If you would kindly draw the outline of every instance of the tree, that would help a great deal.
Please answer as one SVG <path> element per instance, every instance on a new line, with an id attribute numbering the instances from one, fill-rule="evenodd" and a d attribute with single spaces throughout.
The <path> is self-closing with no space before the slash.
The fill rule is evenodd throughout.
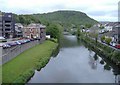
<path id="1" fill-rule="evenodd" d="M 97 32 L 95 35 L 95 40 L 97 45 L 98 36 Z"/>
<path id="2" fill-rule="evenodd" d="M 90 36 L 95 39 L 95 40 L 97 44 L 98 37 L 98 33 L 93 32 L 95 33 L 90 33 Z"/>
<path id="3" fill-rule="evenodd" d="M 92 27 L 92 25 L 90 24 L 85 24 L 85 27 L 88 28 Z"/>
<path id="4" fill-rule="evenodd" d="M 105 27 L 104 26 L 100 26 L 100 29 L 104 29 Z"/>
<path id="5" fill-rule="evenodd" d="M 105 42 L 108 44 L 111 44 L 109 43 L 113 40 L 110 38 L 105 38 Z"/>
<path id="6" fill-rule="evenodd" d="M 19 19 L 20 23 L 23 23 L 21 24 L 25 23 L 25 17 L 21 15 L 20 17 L 19 15 Z"/>
<path id="7" fill-rule="evenodd" d="M 106 27 L 102 26 L 102 25 L 101 23 L 100 28 L 100 29 L 104 29 Z"/>
<path id="8" fill-rule="evenodd" d="M 58 26 L 54 24 L 50 24 L 47 28 L 46 32 L 48 33 L 46 34 L 50 34 L 51 38 L 54 38 L 59 39 L 60 37 L 60 32 Z"/>
<path id="9" fill-rule="evenodd" d="M 105 36 L 102 36 L 101 39 L 102 43 L 105 39 Z"/>
<path id="10" fill-rule="evenodd" d="M 77 32 L 76 34 L 79 39 L 80 35 L 80 29 L 78 27 Z"/>

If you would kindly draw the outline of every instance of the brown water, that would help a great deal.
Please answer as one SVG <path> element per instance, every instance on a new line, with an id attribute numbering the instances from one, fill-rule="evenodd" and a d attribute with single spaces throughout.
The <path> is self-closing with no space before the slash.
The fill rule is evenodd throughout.
<path id="1" fill-rule="evenodd" d="M 81 41 L 77 41 L 76 37 L 71 35 L 65 35 L 63 40 L 62 41 L 60 50 L 57 56 L 56 57 L 52 57 L 49 62 L 45 67 L 40 70 L 42 71 L 35 71 L 35 74 L 28 83 L 115 83 L 119 81 L 120 79 L 120 70 L 115 65 L 111 63 L 107 60 L 101 60 L 103 59 L 94 52 L 89 49 L 83 45 Z"/>

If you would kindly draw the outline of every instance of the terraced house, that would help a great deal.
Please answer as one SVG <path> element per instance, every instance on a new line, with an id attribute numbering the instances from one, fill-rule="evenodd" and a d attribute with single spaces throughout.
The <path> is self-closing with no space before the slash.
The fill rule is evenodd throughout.
<path id="1" fill-rule="evenodd" d="M 22 37 L 31 38 L 35 38 L 44 40 L 46 36 L 45 30 L 46 26 L 43 25 L 38 23 L 36 24 L 37 23 L 32 23 L 28 25 L 29 26 L 24 27 L 24 35 L 23 33 L 24 36 Z"/>

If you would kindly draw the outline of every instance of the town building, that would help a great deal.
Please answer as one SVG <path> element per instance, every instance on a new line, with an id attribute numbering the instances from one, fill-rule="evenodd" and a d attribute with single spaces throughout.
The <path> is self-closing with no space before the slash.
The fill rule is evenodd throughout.
<path id="1" fill-rule="evenodd" d="M 118 42 L 120 45 L 120 25 L 118 28 Z"/>
<path id="2" fill-rule="evenodd" d="M 2 19 L 2 12 L 0 12 L 0 36 L 1 38 L 3 34 L 2 33 L 2 27 L 3 29 L 2 22 L 3 24 Z"/>
<path id="3" fill-rule="evenodd" d="M 45 28 L 47 27 L 41 24 L 40 24 L 36 23 L 38 24 L 32 23 L 30 24 L 28 26 L 24 27 L 24 32 L 23 37 L 30 38 L 44 39 L 45 39 L 46 35 Z"/>
<path id="4" fill-rule="evenodd" d="M 15 26 L 15 37 L 23 37 L 23 25 L 20 23 L 16 23 Z"/>
<path id="5" fill-rule="evenodd" d="M 114 40 L 114 42 L 118 43 L 118 30 L 117 26 L 114 26 L 112 30 L 112 36 Z"/>
<path id="6" fill-rule="evenodd" d="M 113 26 L 111 25 L 112 27 L 112 31 L 110 31 L 106 33 L 107 35 L 108 36 L 112 38 L 112 42 L 116 43 L 116 44 L 120 43 L 120 23 L 118 22 L 114 22 Z"/>
<path id="7" fill-rule="evenodd" d="M 0 36 L 4 37 L 5 38 L 13 38 L 15 34 L 15 23 L 14 18 L 12 13 L 5 13 L 1 12 L 0 15 Z"/>
<path id="8" fill-rule="evenodd" d="M 120 21 L 119 24 L 115 27 L 117 32 L 117 37 L 119 45 L 120 43 Z"/>

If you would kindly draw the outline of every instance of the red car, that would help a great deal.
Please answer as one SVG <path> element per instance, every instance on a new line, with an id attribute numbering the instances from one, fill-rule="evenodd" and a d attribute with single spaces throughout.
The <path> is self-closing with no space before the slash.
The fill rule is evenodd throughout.
<path id="1" fill-rule="evenodd" d="M 115 48 L 120 49 L 120 44 L 116 44 L 118 45 L 115 45 Z"/>

